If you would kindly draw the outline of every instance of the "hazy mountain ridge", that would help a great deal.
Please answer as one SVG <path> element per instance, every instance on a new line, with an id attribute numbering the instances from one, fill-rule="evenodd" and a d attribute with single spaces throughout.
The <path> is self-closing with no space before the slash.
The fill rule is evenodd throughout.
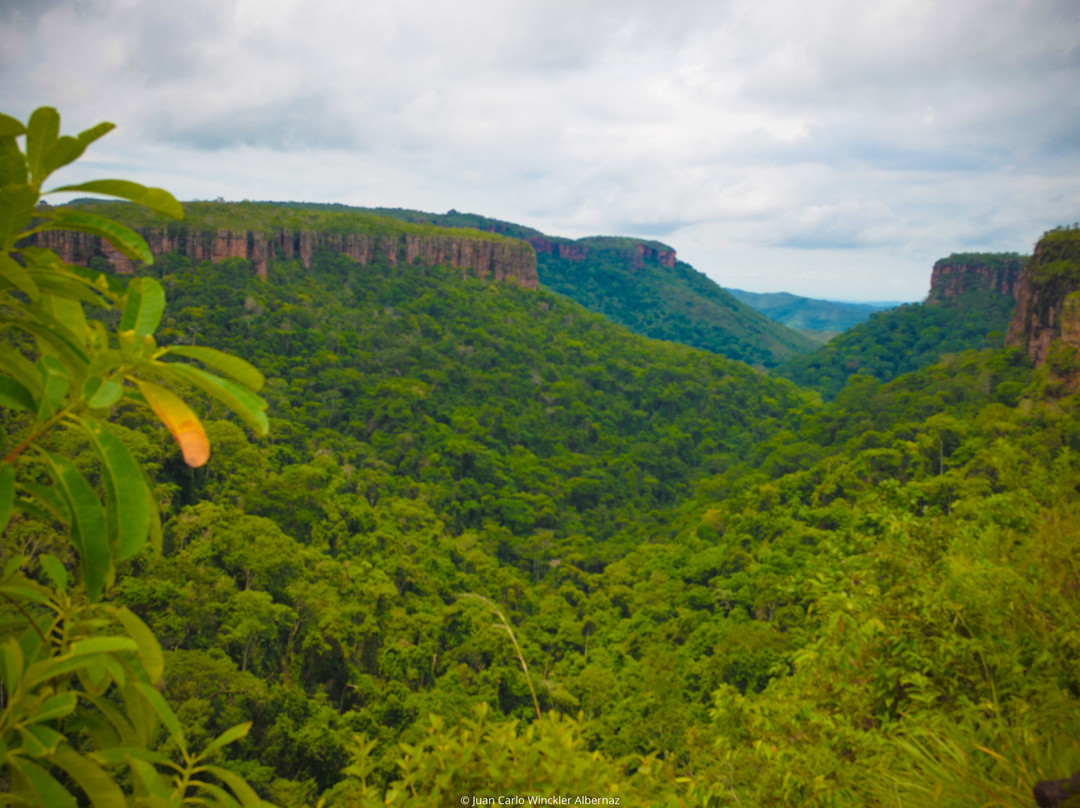
<path id="1" fill-rule="evenodd" d="M 825 333 L 831 335 L 844 331 L 866 320 L 875 312 L 894 307 L 898 303 L 854 303 L 808 298 L 785 292 L 773 293 L 759 293 L 724 287 L 727 291 L 738 299 L 774 320 L 798 331 Z"/>

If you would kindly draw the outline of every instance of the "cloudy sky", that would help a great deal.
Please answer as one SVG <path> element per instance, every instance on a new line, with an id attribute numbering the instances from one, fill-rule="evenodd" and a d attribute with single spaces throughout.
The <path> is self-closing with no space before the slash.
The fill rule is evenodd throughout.
<path id="1" fill-rule="evenodd" d="M 108 119 L 119 126 L 58 180 L 70 182 L 113 175 L 167 188 L 182 199 L 301 200 L 481 213 L 569 237 L 611 233 L 659 239 L 723 286 L 845 300 L 917 300 L 926 295 L 933 260 L 957 251 L 1029 251 L 1043 230 L 1080 219 L 1080 4 L 1074 0 L 380 0 L 0 0 L 0 110 L 24 119 L 39 104 L 57 106 L 70 133 Z"/>

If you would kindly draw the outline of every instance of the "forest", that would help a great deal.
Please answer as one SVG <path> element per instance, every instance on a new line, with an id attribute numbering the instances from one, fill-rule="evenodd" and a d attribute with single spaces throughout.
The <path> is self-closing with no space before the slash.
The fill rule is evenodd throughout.
<path id="1" fill-rule="evenodd" d="M 0 517 L 4 530 L 0 617 L 2 800 L 5 805 L 419 806 L 562 798 L 664 806 L 1031 806 L 1033 785 L 1080 771 L 1080 403 L 1069 345 L 1058 339 L 1056 363 L 1035 365 L 1024 347 L 1003 345 L 1009 301 L 978 299 L 983 321 L 959 307 L 912 306 L 878 315 L 827 345 L 819 366 L 768 373 L 720 353 L 641 336 L 553 290 L 472 277 L 446 265 L 358 262 L 336 251 L 317 251 L 310 268 L 278 254 L 260 279 L 247 259 L 193 262 L 177 252 L 153 259 L 139 235 L 96 211 L 36 207 L 43 181 L 108 129 L 61 139 L 51 113 L 39 110 L 26 125 L 0 117 L 0 211 L 3 216 Z M 141 267 L 130 278 L 69 264 L 25 239 L 32 230 L 71 229 L 108 239 Z M 1080 287 L 1080 230 L 1055 230 L 1042 282 Z M 168 193 L 108 179 L 73 188 L 124 198 L 176 219 L 184 213 Z"/>

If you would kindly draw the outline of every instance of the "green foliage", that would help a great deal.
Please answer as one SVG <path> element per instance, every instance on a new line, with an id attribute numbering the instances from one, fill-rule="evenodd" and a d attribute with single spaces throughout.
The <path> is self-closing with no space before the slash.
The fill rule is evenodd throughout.
<path id="1" fill-rule="evenodd" d="M 577 249 L 565 257 L 558 251 L 538 251 L 538 273 L 542 284 L 638 333 L 656 339 L 679 342 L 763 367 L 773 367 L 791 356 L 808 352 L 813 346 L 812 340 L 758 313 L 687 264 L 677 261 L 673 267 L 662 266 L 656 258 L 639 255 L 639 245 L 653 250 L 670 248 L 654 243 L 625 242 L 615 239 L 585 239 L 569 244 Z"/>
<path id="2" fill-rule="evenodd" d="M 0 666 L 3 682 L 0 746 L 4 805 L 74 806 L 84 798 L 98 808 L 130 804 L 125 790 L 141 805 L 179 805 L 197 798 L 204 805 L 262 804 L 242 778 L 210 762 L 219 749 L 245 736 L 251 723 L 237 724 L 210 741 L 201 754 L 190 751 L 177 717 L 155 688 L 164 673 L 162 651 L 154 634 L 134 612 L 107 600 L 122 563 L 138 555 L 149 539 L 160 547 L 161 531 L 157 503 L 141 466 L 106 422 L 114 406 L 147 404 L 174 435 L 191 466 L 205 463 L 210 450 L 202 426 L 180 397 L 156 382 L 177 383 L 197 373 L 204 389 L 265 429 L 264 403 L 252 391 L 195 368 L 163 361 L 169 350 L 158 348 L 153 336 L 166 305 L 161 285 L 147 277 L 126 284 L 98 272 L 66 264 L 50 250 L 20 245 L 29 235 L 67 228 L 101 236 L 130 257 L 150 261 L 147 244 L 132 230 L 98 215 L 37 206 L 45 180 L 113 127 L 104 123 L 75 137 L 59 136 L 59 114 L 45 107 L 35 110 L 26 126 L 0 115 L 0 248 L 0 332 L 4 341 L 0 368 L 8 434 L 0 470 L 0 527 L 5 528 L 4 570 L 0 585 Z M 170 216 L 183 216 L 179 204 L 165 191 L 118 180 L 104 180 L 53 189 L 87 191 L 129 199 Z M 205 350 L 187 354 L 258 385 L 262 377 L 242 360 Z M 111 332 L 100 319 L 87 319 L 84 305 L 119 316 L 119 325 Z M 165 730 L 174 755 L 155 750 L 159 727 Z"/>
<path id="3" fill-rule="evenodd" d="M 821 392 L 826 399 L 835 399 L 850 377 L 860 374 L 887 381 L 936 362 L 948 353 L 1000 346 L 1014 306 L 1013 298 L 990 291 L 979 291 L 966 294 L 949 306 L 910 304 L 872 315 L 867 322 L 857 325 L 810 354 L 794 357 L 775 369 L 776 374 Z"/>

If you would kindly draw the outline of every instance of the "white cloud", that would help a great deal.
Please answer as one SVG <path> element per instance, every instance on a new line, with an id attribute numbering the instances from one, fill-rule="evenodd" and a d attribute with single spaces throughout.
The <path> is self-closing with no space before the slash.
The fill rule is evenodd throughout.
<path id="1" fill-rule="evenodd" d="M 88 177 L 105 166 L 189 197 L 304 199 L 374 205 L 470 210 L 574 237 L 598 232 L 662 236 L 703 272 L 752 265 L 762 281 L 803 294 L 873 298 L 923 295 L 933 259 L 960 249 L 1026 250 L 1043 229 L 1080 218 L 1080 110 L 1073 99 L 1080 72 L 1080 5 L 1068 0 L 911 0 L 794 2 L 790 0 L 595 0 L 331 2 L 284 0 L 196 0 L 181 5 L 138 0 L 10 2 L 0 9 L 0 102 L 6 112 L 24 116 L 40 102 L 60 107 L 68 130 L 111 119 L 121 127 L 96 147 L 79 171 Z"/>

